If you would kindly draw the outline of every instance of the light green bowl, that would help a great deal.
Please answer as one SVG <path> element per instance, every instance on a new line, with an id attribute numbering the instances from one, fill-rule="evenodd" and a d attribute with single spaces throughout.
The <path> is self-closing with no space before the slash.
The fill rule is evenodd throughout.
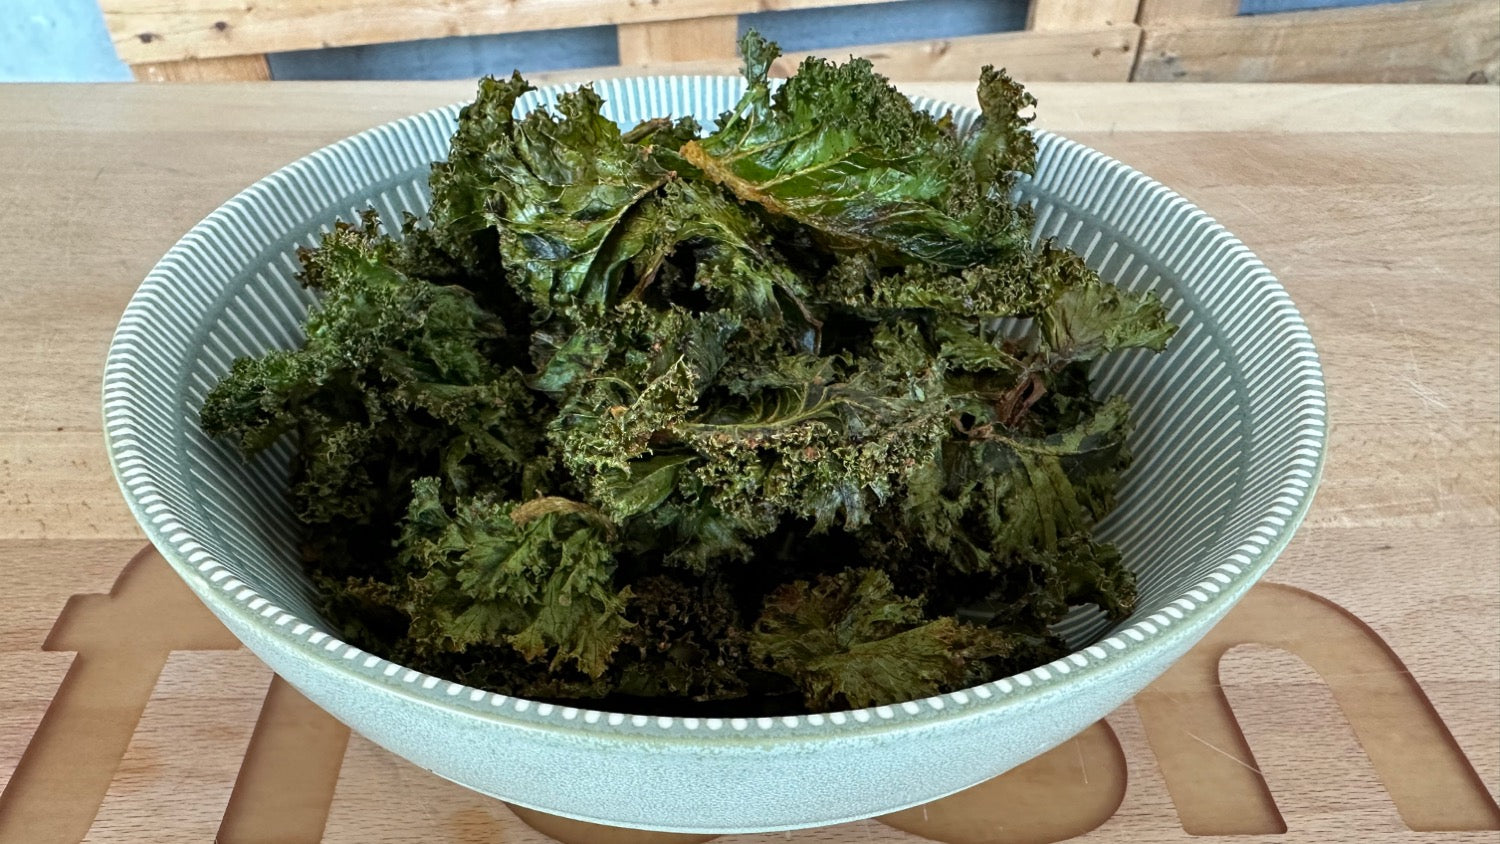
<path id="1" fill-rule="evenodd" d="M 284 495 L 291 444 L 282 443 L 251 464 L 201 433 L 195 421 L 204 396 L 236 357 L 297 345 L 312 296 L 295 283 L 295 246 L 312 244 L 331 223 L 373 205 L 387 220 L 426 210 L 428 162 L 444 157 L 458 109 L 452 106 L 367 131 L 308 156 L 254 184 L 192 229 L 151 271 L 121 319 L 106 362 L 103 404 L 109 455 L 126 500 L 151 539 L 190 587 L 245 644 L 304 694 L 374 742 L 448 779 L 524 806 L 584 820 L 631 827 L 720 833 L 808 827 L 870 816 L 926 802 L 1000 774 L 1066 740 L 1138 692 L 1204 635 L 1266 570 L 1302 519 L 1320 474 L 1326 431 L 1323 381 L 1311 338 L 1281 285 L 1239 241 L 1195 207 L 1153 180 L 1086 147 L 1040 131 L 1038 173 L 1019 189 L 1037 208 L 1037 236 L 1054 236 L 1123 288 L 1156 290 L 1182 328 L 1166 354 L 1122 353 L 1096 365 L 1097 392 L 1125 394 L 1135 408 L 1134 464 L 1102 533 L 1117 543 L 1142 586 L 1138 611 L 1111 629 L 1097 611 L 1077 611 L 1060 629 L 1079 650 L 1033 671 L 962 691 L 890 706 L 818 715 L 751 719 L 645 717 L 561 707 L 482 691 L 403 667 L 342 642 L 314 609 L 317 601 L 296 560 L 297 527 Z M 611 79 L 596 86 L 624 125 L 653 116 L 691 114 L 706 124 L 733 105 L 744 87 L 737 77 Z M 522 111 L 552 100 L 561 89 L 549 87 L 521 99 Z M 972 109 L 952 108 L 960 125 L 976 117 Z"/>

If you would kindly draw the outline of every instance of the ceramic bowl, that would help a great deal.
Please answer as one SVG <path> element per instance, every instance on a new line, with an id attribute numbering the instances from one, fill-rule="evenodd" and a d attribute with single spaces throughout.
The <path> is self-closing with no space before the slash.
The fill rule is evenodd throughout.
<path id="1" fill-rule="evenodd" d="M 343 642 L 319 616 L 314 595 L 296 560 L 296 527 L 283 493 L 291 445 L 283 443 L 251 463 L 199 432 L 196 415 L 206 393 L 237 357 L 295 345 L 313 297 L 294 282 L 296 246 L 311 244 L 332 222 L 373 206 L 389 221 L 426 208 L 428 162 L 444 157 L 458 109 L 455 105 L 372 129 L 309 155 L 249 187 L 192 229 L 151 271 L 120 321 L 106 364 L 102 403 L 109 454 L 125 498 L 152 541 L 196 594 L 253 651 L 301 692 L 364 736 L 422 767 L 476 790 L 546 812 L 618 826 L 714 833 L 798 828 L 872 816 L 935 799 L 999 774 L 1068 739 L 1137 693 L 1196 642 L 1267 569 L 1304 515 L 1319 477 L 1326 432 L 1323 381 L 1311 338 L 1282 286 L 1238 240 L 1183 198 L 1127 166 L 1061 137 L 1038 131 L 1039 167 L 1018 190 L 1038 208 L 1036 235 L 1055 237 L 1125 288 L 1156 290 L 1181 328 L 1167 354 L 1120 353 L 1096 365 L 1097 391 L 1124 394 L 1135 408 L 1135 461 L 1102 534 L 1117 543 L 1141 584 L 1139 610 L 1112 627 L 1095 611 L 1077 611 L 1060 628 L 1077 651 L 1026 673 L 949 694 L 857 711 L 759 719 L 650 717 L 568 708 L 482 691 L 406 668 Z M 728 76 L 614 79 L 596 86 L 624 125 L 652 116 L 692 114 L 707 125 L 736 102 L 744 83 Z M 561 90 L 550 87 L 522 98 L 523 111 L 549 101 Z M 974 119 L 973 109 L 953 108 L 960 124 Z"/>

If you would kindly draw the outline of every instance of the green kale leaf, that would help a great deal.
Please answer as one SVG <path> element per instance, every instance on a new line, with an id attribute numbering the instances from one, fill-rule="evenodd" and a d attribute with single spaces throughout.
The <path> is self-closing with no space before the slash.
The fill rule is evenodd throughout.
<path id="1" fill-rule="evenodd" d="M 508 642 L 528 659 L 547 659 L 552 667 L 570 663 L 592 677 L 603 673 L 629 625 L 623 614 L 630 590 L 614 588 L 613 579 L 612 525 L 589 506 L 557 497 L 535 498 L 521 505 L 484 496 L 463 499 L 451 510 L 443 505 L 438 478 L 422 478 L 414 483 L 404 531 L 397 543 L 400 568 L 407 572 L 411 586 L 401 605 L 412 621 L 409 636 L 419 646 L 435 651 L 462 651 L 471 646 Z"/>
<path id="2" fill-rule="evenodd" d="M 989 113 L 973 133 L 961 137 L 947 121 L 937 121 L 918 111 L 862 58 L 840 65 L 809 57 L 794 76 L 773 93 L 767 72 L 780 50 L 752 33 L 741 40 L 749 88 L 739 104 L 721 120 L 713 134 L 683 146 L 681 155 L 740 198 L 814 229 L 836 251 L 865 252 L 881 263 L 918 263 L 959 268 L 1025 250 L 1029 218 L 1006 200 L 1007 178 L 999 168 L 1030 170 L 1029 136 L 1023 141 L 1025 119 L 1013 111 Z M 991 108 L 1020 102 L 1018 88 L 1003 73 L 987 71 L 982 81 L 981 102 Z"/>
<path id="3" fill-rule="evenodd" d="M 431 168 L 432 207 L 386 234 L 372 212 L 334 227 L 315 248 L 300 251 L 301 282 L 317 295 L 301 346 L 235 362 L 201 407 L 201 427 L 250 457 L 292 444 L 289 501 L 304 530 L 301 559 L 330 621 L 359 646 L 442 677 L 536 699 L 644 713 L 778 714 L 898 702 L 988 681 L 1065 655 L 1054 626 L 1084 605 L 1118 621 L 1134 610 L 1138 586 L 1119 550 L 1095 537 L 1129 464 L 1129 410 L 1124 400 L 1094 394 L 1090 366 L 1119 350 L 1162 351 L 1175 329 L 1156 296 L 1119 290 L 1055 243 L 1032 244 L 1032 211 L 1014 201 L 1017 183 L 1037 166 L 1027 92 L 991 67 L 979 76 L 980 117 L 969 127 L 918 111 L 865 61 L 808 61 L 779 89 L 767 77 L 778 48 L 751 33 L 742 43 L 749 89 L 708 135 L 690 118 L 657 117 L 622 131 L 591 87 L 561 95 L 552 108 L 516 114 L 527 81 L 486 79 L 460 117 L 447 160 Z"/>
<path id="4" fill-rule="evenodd" d="M 878 570 L 847 569 L 836 575 L 820 577 L 815 583 L 797 581 L 777 588 L 767 596 L 764 609 L 750 636 L 750 655 L 765 667 L 795 679 L 809 706 L 819 709 L 866 706 L 935 694 L 969 679 L 974 662 L 1005 655 L 1012 647 L 1006 636 L 985 626 L 964 624 L 950 617 L 929 618 L 923 611 L 922 602 L 897 595 L 888 577 Z"/>
<path id="5" fill-rule="evenodd" d="M 303 253 L 303 281 L 324 295 L 309 315 L 302 349 L 274 351 L 259 359 L 240 358 L 207 397 L 200 416 L 205 432 L 231 440 L 246 454 L 256 454 L 288 435 L 300 445 L 293 462 L 290 495 L 298 517 L 310 527 L 307 552 L 340 573 L 352 568 L 355 549 L 385 555 L 410 482 L 423 475 L 442 474 L 455 492 L 512 487 L 542 440 L 533 417 L 539 405 L 508 358 L 512 353 L 502 321 L 480 307 L 465 288 L 428 283 L 398 271 L 401 245 L 379 235 L 373 215 L 361 227 L 341 225 L 324 238 L 321 248 Z"/>

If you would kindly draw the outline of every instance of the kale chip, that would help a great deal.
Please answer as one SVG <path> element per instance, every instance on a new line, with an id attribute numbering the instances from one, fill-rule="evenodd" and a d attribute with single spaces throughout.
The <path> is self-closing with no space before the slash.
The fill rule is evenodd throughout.
<path id="1" fill-rule="evenodd" d="M 1132 612 L 1137 590 L 1116 549 L 1093 538 L 1129 462 L 1126 402 L 1090 392 L 1088 363 L 1119 349 L 1163 349 L 1174 331 L 1159 300 L 1107 285 L 1077 257 L 1049 242 L 1032 244 L 1032 211 L 1012 200 L 1016 180 L 1036 168 L 1027 93 L 1002 72 L 985 67 L 978 82 L 982 116 L 968 129 L 918 111 L 863 59 L 840 65 L 810 58 L 779 88 L 766 75 L 779 50 L 753 33 L 742 41 L 749 90 L 708 132 L 690 119 L 655 118 L 622 133 L 587 86 L 521 117 L 514 113 L 526 81 L 486 79 L 460 117 L 448 159 L 432 166 L 432 210 L 387 233 L 373 213 L 337 226 L 301 258 L 301 282 L 319 294 L 302 347 L 237 361 L 201 408 L 201 426 L 250 457 L 287 438 L 294 445 L 289 496 L 303 527 L 302 562 L 324 594 L 324 611 L 354 643 L 427 671 L 517 695 L 642 712 L 768 714 L 892 703 L 984 682 L 1064 654 L 1051 629 L 1074 607 L 1093 604 L 1114 620 Z"/>

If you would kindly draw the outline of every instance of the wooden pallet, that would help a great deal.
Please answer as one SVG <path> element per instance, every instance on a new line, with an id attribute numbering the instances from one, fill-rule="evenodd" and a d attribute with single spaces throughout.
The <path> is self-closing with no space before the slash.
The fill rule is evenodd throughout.
<path id="1" fill-rule="evenodd" d="M 980 64 L 999 63 L 1027 81 L 1316 81 L 1405 82 L 1500 81 L 1500 18 L 1493 0 L 1419 0 L 1366 7 L 1236 17 L 1238 0 L 1029 0 L 1027 31 L 846 47 L 821 52 L 865 55 L 892 78 L 969 81 Z M 616 25 L 620 67 L 673 64 L 691 72 L 736 72 L 735 48 L 739 14 L 920 0 L 435 0 L 371 3 L 355 0 L 160 3 L 156 0 L 99 0 L 116 50 L 139 79 L 153 81 L 269 80 L 268 52 L 605 25 Z M 788 56 L 783 71 L 799 57 Z"/>

